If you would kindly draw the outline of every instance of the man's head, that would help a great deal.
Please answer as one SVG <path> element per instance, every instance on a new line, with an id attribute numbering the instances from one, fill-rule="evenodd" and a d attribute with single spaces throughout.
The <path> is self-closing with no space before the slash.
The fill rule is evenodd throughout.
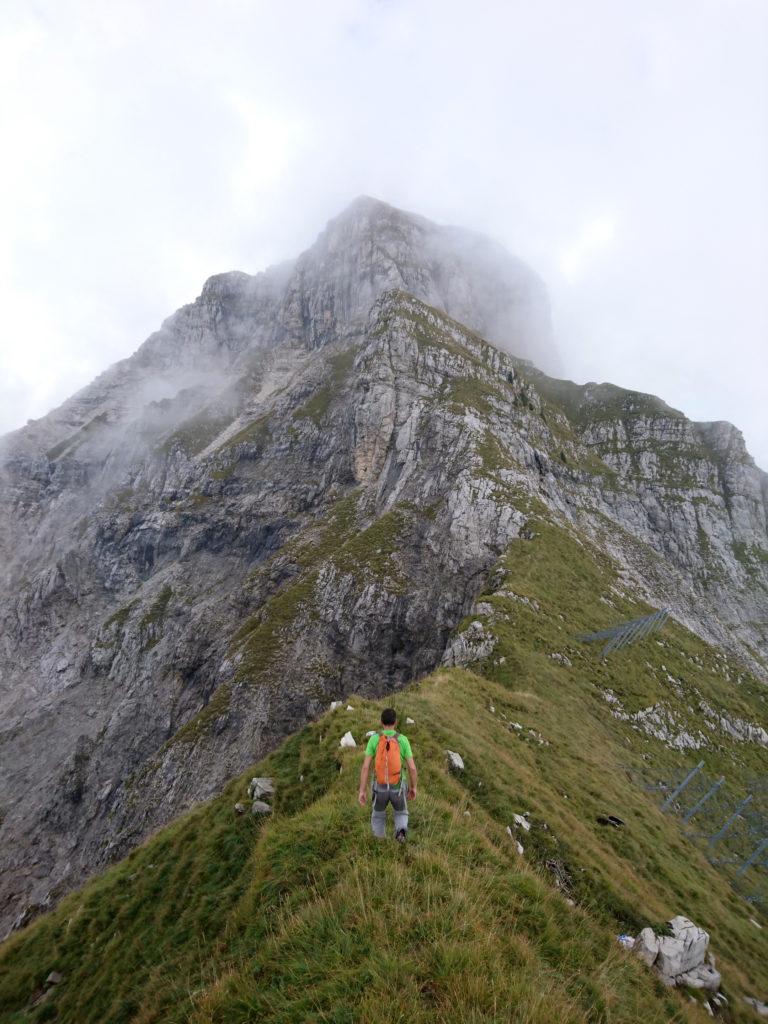
<path id="1" fill-rule="evenodd" d="M 382 713 L 381 718 L 381 724 L 386 727 L 389 728 L 393 727 L 397 721 L 397 716 L 395 710 L 387 707 Z"/>

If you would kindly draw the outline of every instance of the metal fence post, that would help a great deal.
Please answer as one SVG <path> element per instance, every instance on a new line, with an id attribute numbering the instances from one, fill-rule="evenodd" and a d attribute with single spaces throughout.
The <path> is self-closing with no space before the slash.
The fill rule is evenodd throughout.
<path id="1" fill-rule="evenodd" d="M 752 801 L 752 794 L 748 794 L 737 806 L 718 831 L 708 839 L 708 845 L 711 847 L 723 837 L 744 808 Z"/>
<path id="2" fill-rule="evenodd" d="M 682 818 L 682 823 L 688 823 L 690 820 L 724 783 L 726 778 L 720 777 L 712 786 L 706 794 L 698 801 L 694 805 Z"/>
<path id="3" fill-rule="evenodd" d="M 768 836 L 759 843 L 757 847 L 736 873 L 736 877 L 738 877 L 745 873 L 759 858 L 764 850 L 768 849 Z"/>
<path id="4" fill-rule="evenodd" d="M 667 798 L 661 806 L 661 810 L 665 811 L 680 794 L 695 776 L 704 766 L 704 762 L 702 759 L 696 767 L 691 770 L 685 778 Z"/>

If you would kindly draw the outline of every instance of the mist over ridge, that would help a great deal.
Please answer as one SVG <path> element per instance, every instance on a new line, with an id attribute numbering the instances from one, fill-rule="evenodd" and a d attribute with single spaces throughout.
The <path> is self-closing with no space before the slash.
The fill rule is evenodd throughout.
<path id="1" fill-rule="evenodd" d="M 104 413 L 103 402 L 118 404 L 110 410 L 110 418 L 129 422 L 142 415 L 143 407 L 170 400 L 184 392 L 194 408 L 196 387 L 209 391 L 225 387 L 242 369 L 251 353 L 281 345 L 302 345 L 311 350 L 361 331 L 376 298 L 389 289 L 402 289 L 449 314 L 500 347 L 551 371 L 560 368 L 545 285 L 532 270 L 494 241 L 466 228 L 440 226 L 420 216 L 402 211 L 372 197 L 360 196 L 329 221 L 312 246 L 299 256 L 253 275 L 237 270 L 215 274 L 207 279 L 197 299 L 173 313 L 132 355 L 104 370 L 98 377 L 55 410 L 12 434 L 12 444 L 48 446 L 55 431 L 82 427 L 89 417 Z M 206 329 L 190 337 L 187 327 L 203 311 Z"/>
<path id="2" fill-rule="evenodd" d="M 130 356 L 104 369 L 92 384 L 125 392 L 121 419 L 128 421 L 141 416 L 146 404 L 167 403 L 183 392 L 192 404 L 188 409 L 180 399 L 173 403 L 179 417 L 195 407 L 195 389 L 214 390 L 226 387 L 249 351 L 280 344 L 304 344 L 313 349 L 361 327 L 376 295 L 390 288 L 402 288 L 461 321 L 506 352 L 529 361 L 551 376 L 562 377 L 565 360 L 553 328 L 546 281 L 492 238 L 470 228 L 436 224 L 424 216 L 399 209 L 378 198 L 361 194 L 327 222 L 313 244 L 299 256 L 251 274 L 238 270 L 216 273 L 207 279 L 196 301 L 178 309 Z M 17 443 L 46 445 L 50 439 L 49 427 L 57 431 L 63 426 L 84 425 L 83 412 L 72 412 L 81 402 L 87 413 L 99 414 L 99 390 L 87 385 L 58 408 L 6 436 Z M 227 335 L 205 350 L 195 348 L 184 336 L 185 317 L 196 314 L 197 306 L 226 303 Z M 307 311 L 303 306 L 305 289 L 311 289 L 319 274 L 326 278 L 326 294 L 319 299 L 320 307 Z M 355 305 L 348 304 L 349 289 L 368 276 L 367 286 L 355 293 Z M 349 263 L 339 256 L 351 251 L 358 255 Z M 300 321 L 310 315 L 311 333 Z M 371 247 L 363 256 L 362 243 Z"/>

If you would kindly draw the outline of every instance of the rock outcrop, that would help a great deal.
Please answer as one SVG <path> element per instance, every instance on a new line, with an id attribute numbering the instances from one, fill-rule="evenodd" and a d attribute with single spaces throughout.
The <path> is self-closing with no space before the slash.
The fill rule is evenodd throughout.
<path id="1" fill-rule="evenodd" d="M 767 479 L 747 455 L 738 431 L 726 424 L 694 424 L 655 398 L 604 385 L 576 385 L 546 377 L 529 360 L 556 366 L 543 287 L 533 273 L 488 241 L 363 199 L 341 214 L 300 259 L 253 277 L 233 272 L 209 279 L 197 301 L 174 314 L 131 358 L 116 365 L 54 412 L 2 440 L 0 455 L 0 820 L 0 932 L 30 915 L 186 808 L 220 790 L 221 785 L 343 694 L 380 695 L 437 666 L 493 656 L 493 624 L 479 622 L 452 640 L 498 557 L 538 508 L 591 536 L 622 566 L 627 583 L 763 676 L 768 594 Z M 726 718 L 747 742 L 762 742 L 762 733 L 710 706 L 701 725 Z M 646 716 L 645 728 L 674 729 L 662 706 Z M 514 579 L 496 584 L 514 596 Z"/>
<path id="2" fill-rule="evenodd" d="M 666 985 L 703 989 L 713 993 L 719 990 L 721 978 L 708 951 L 710 937 L 705 931 L 683 916 L 678 915 L 669 921 L 670 935 L 658 935 L 650 928 L 643 929 L 635 941 L 633 950 L 649 967 L 653 967 Z"/>

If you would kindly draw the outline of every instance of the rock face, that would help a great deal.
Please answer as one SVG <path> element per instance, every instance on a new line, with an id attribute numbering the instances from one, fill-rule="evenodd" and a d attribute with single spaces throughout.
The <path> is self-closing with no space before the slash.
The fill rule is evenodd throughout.
<path id="1" fill-rule="evenodd" d="M 707 953 L 709 945 L 709 935 L 686 918 L 678 915 L 668 922 L 673 935 L 656 935 L 651 928 L 644 928 L 635 941 L 633 951 L 650 967 L 656 970 L 664 983 L 670 986 L 685 986 L 717 992 L 722 978 Z"/>
<path id="2" fill-rule="evenodd" d="M 593 536 L 624 568 L 626 582 L 763 676 L 768 597 L 767 480 L 746 453 L 738 431 L 726 424 L 695 424 L 654 398 L 605 385 L 578 386 L 546 377 L 522 356 L 556 367 L 543 288 L 533 273 L 488 241 L 362 198 L 339 216 L 300 259 L 257 276 L 228 273 L 209 279 L 197 301 L 177 312 L 137 351 L 49 415 L 2 440 L 0 456 L 0 934 L 226 782 L 342 695 L 381 695 L 434 667 L 493 656 L 493 637 L 479 621 L 451 639 L 506 545 L 525 530 L 533 505 Z M 763 742 L 762 726 L 726 717 L 745 742 Z M 673 729 L 664 708 L 655 706 L 642 727 Z M 708 706 L 702 729 L 723 729 L 721 709 Z"/>
<path id="3" fill-rule="evenodd" d="M 442 663 L 447 666 L 456 666 L 467 665 L 485 658 L 491 653 L 495 645 L 495 638 L 485 632 L 483 625 L 480 621 L 475 620 L 462 632 L 453 639 L 447 648 L 443 656 Z"/>

